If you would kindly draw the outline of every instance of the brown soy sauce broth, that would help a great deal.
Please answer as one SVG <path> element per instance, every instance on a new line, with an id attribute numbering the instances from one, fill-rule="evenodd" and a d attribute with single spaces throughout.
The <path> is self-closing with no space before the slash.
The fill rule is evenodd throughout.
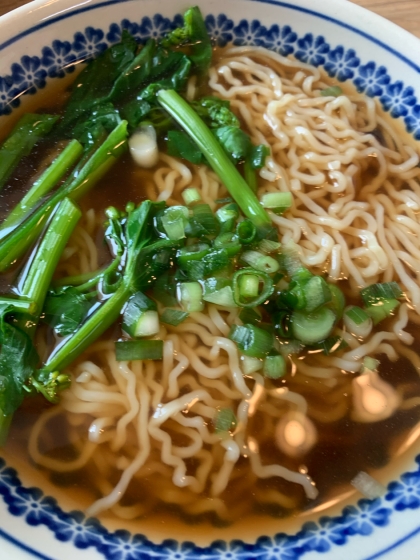
<path id="1" fill-rule="evenodd" d="M 318 435 L 318 442 L 310 452 L 298 458 L 289 457 L 278 449 L 270 435 L 260 440 L 260 450 L 263 464 L 280 464 L 293 470 L 306 469 L 316 484 L 320 494 L 316 500 L 307 500 L 300 486 L 289 483 L 279 478 L 256 480 L 247 466 L 247 458 L 240 458 L 231 482 L 222 497 L 229 508 L 241 510 L 235 522 L 256 517 L 260 519 L 267 516 L 282 518 L 315 508 L 350 489 L 349 483 L 361 470 L 373 473 L 387 465 L 407 435 L 420 422 L 420 407 L 398 412 L 390 419 L 370 424 L 360 424 L 350 419 L 351 395 L 348 390 L 351 375 L 347 373 L 347 379 L 336 391 L 341 391 L 346 410 L 340 419 L 334 422 L 327 422 L 329 411 L 328 403 L 313 390 L 313 385 L 307 387 L 290 375 L 278 382 L 278 386 L 287 386 L 290 390 L 299 392 L 308 400 L 309 416 L 312 408 L 318 410 L 318 420 L 314 420 Z M 93 207 L 103 217 L 105 208 L 111 205 L 121 208 L 129 201 L 137 203 L 158 193 L 153 183 L 153 170 L 141 170 L 134 165 L 129 154 L 125 154 L 108 173 L 80 203 L 84 211 Z M 135 504 L 138 500 L 151 502 L 151 510 L 147 515 L 148 520 L 158 522 L 164 517 L 168 519 L 182 518 L 184 522 L 224 526 L 225 522 L 213 514 L 205 514 L 193 517 L 185 515 L 176 505 L 169 506 L 157 498 L 161 477 L 152 473 L 141 480 L 132 482 L 121 503 L 125 505 Z M 54 147 L 46 141 L 40 143 L 14 174 L 1 194 L 2 219 L 29 188 L 33 180 L 54 152 Z M 30 430 L 39 414 L 50 406 L 43 398 L 37 397 L 27 399 L 14 420 L 6 452 L 11 456 L 17 454 L 26 461 L 31 462 L 26 447 Z M 83 508 L 99 497 L 92 483 L 97 475 L 95 468 L 91 466 L 71 473 L 51 473 L 44 469 L 38 468 L 47 479 L 60 489 L 69 490 L 77 495 Z M 409 361 L 403 358 L 392 364 L 384 355 L 380 355 L 380 372 L 383 379 L 404 389 L 404 398 L 420 396 L 420 376 Z M 68 440 L 66 420 L 62 419 L 54 423 L 54 428 L 42 442 L 42 449 L 48 456 L 63 460 L 74 460 L 77 452 Z M 257 490 L 263 492 L 276 491 L 291 497 L 295 505 L 287 507 L 256 499 Z M 57 110 L 58 85 L 50 87 L 40 100 L 38 109 L 44 112 Z M 264 417 L 258 412 L 249 424 L 249 435 L 260 435 L 264 429 Z M 18 271 L 18 267 L 0 278 L 1 291 L 6 293 Z M 106 262 L 109 257 L 98 236 L 102 262 Z M 115 485 L 121 472 L 112 471 L 108 482 Z M 418 326 L 410 325 L 408 330 L 419 338 Z M 119 336 L 114 332 L 104 335 L 104 339 Z M 375 173 L 374 165 L 366 170 L 367 175 Z M 420 352 L 420 343 L 416 342 L 412 349 Z M 89 418 L 85 418 L 84 428 L 89 425 Z M 78 359 L 84 360 L 88 353 Z M 195 466 L 191 460 L 191 470 Z"/>

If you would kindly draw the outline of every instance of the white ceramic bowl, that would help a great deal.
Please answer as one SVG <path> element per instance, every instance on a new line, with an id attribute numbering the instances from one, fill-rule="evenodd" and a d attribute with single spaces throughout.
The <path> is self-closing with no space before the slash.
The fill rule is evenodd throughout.
<path id="1" fill-rule="evenodd" d="M 413 431 L 393 462 L 379 476 L 389 489 L 383 498 L 368 501 L 356 493 L 337 503 L 333 503 L 314 513 L 286 521 L 273 520 L 262 527 L 243 526 L 234 530 L 216 528 L 207 536 L 187 528 L 182 532 L 170 526 L 152 530 L 135 523 L 128 524 L 123 532 L 120 525 L 88 519 L 79 511 L 76 499 L 56 495 L 56 490 L 17 457 L 0 457 L 0 560 L 18 560 L 30 558 L 62 560 L 107 560 L 174 559 L 203 560 L 207 559 L 352 560 L 397 559 L 414 560 L 420 557 L 420 456 L 418 430 Z M 237 44 L 252 43 L 265 46 L 325 68 L 330 75 L 340 81 L 351 80 L 358 89 L 379 100 L 382 105 L 415 139 L 420 140 L 420 41 L 389 22 L 344 0 L 291 0 L 284 2 L 273 0 L 203 0 L 198 2 L 204 12 L 209 30 L 220 46 L 232 41 Z M 188 6 L 186 0 L 162 0 L 158 3 L 146 0 L 37 0 L 0 19 L 0 115 L 7 115 L 20 105 L 28 104 L 31 96 L 49 80 L 64 78 L 76 62 L 119 40 L 122 27 L 126 27 L 139 39 L 161 35 L 169 29 L 175 17 Z"/>

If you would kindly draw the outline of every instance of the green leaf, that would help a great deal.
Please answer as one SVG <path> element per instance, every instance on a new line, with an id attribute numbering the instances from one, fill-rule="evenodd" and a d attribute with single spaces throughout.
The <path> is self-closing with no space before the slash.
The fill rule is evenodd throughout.
<path id="1" fill-rule="evenodd" d="M 232 126 L 226 126 L 214 130 L 215 135 L 225 150 L 232 158 L 237 163 L 246 159 L 249 152 L 252 146 L 249 135 L 239 128 Z"/>
<path id="2" fill-rule="evenodd" d="M 56 334 L 63 337 L 74 333 L 84 321 L 92 304 L 92 300 L 88 297 L 72 287 L 66 287 L 57 294 L 51 293 L 47 296 L 44 307 L 44 321 L 50 325 L 55 330 Z"/>
<path id="3" fill-rule="evenodd" d="M 19 407 L 23 400 L 25 393 L 24 387 L 26 383 L 30 378 L 39 360 L 38 356 L 31 340 L 27 334 L 18 328 L 9 324 L 4 322 L 4 315 L 1 321 L 0 340 L 1 345 L 0 354 L 0 411 L 5 415 L 11 414 Z"/>
<path id="4" fill-rule="evenodd" d="M 197 7 L 193 7 L 184 12 L 184 27 L 176 29 L 170 33 L 162 41 L 163 46 L 177 46 L 186 44 L 190 46 L 189 56 L 193 62 L 199 75 L 203 76 L 207 73 L 211 63 L 212 55 L 212 48 L 211 41 L 206 28 L 200 9 Z"/>
<path id="5" fill-rule="evenodd" d="M 137 47 L 136 41 L 127 31 L 123 31 L 121 42 L 111 46 L 85 67 L 73 84 L 72 93 L 66 108 L 64 116 L 58 128 L 60 133 L 67 134 L 77 120 L 83 115 L 89 116 L 93 108 L 108 100 L 116 79 L 120 76 L 132 61 L 133 61 Z"/>
<path id="6" fill-rule="evenodd" d="M 194 164 L 200 164 L 203 160 L 203 156 L 200 150 L 194 142 L 185 132 L 181 131 L 171 130 L 168 134 L 167 150 L 169 155 L 187 160 Z"/>
<path id="7" fill-rule="evenodd" d="M 249 153 L 248 159 L 250 160 L 250 164 L 252 169 L 259 169 L 263 167 L 265 162 L 265 158 L 270 155 L 270 148 L 263 144 L 256 146 L 252 146 Z"/>

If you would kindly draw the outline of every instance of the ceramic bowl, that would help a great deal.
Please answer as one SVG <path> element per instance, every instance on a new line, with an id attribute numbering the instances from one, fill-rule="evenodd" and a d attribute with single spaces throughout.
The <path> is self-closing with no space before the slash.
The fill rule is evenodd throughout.
<path id="1" fill-rule="evenodd" d="M 387 489 L 383 497 L 368 501 L 355 491 L 316 510 L 286 521 L 274 520 L 261 525 L 214 529 L 203 535 L 198 528 L 167 526 L 150 528 L 139 522 L 124 524 L 87 518 L 78 510 L 77 498 L 62 495 L 37 472 L 19 458 L 0 454 L 0 560 L 42 559 L 47 560 L 138 560 L 143 559 L 228 560 L 353 560 L 395 559 L 416 560 L 420 556 L 420 459 L 419 429 L 411 432 L 390 465 L 377 475 Z M 376 99 L 407 133 L 420 141 L 420 41 L 391 23 L 345 0 L 291 0 L 284 2 L 273 0 L 199 0 L 208 29 L 218 46 L 251 44 L 260 45 L 324 68 L 331 77 L 340 82 L 352 82 L 358 90 Z M 126 28 L 140 41 L 165 34 L 179 19 L 179 15 L 187 6 L 185 0 L 37 0 L 0 19 L 0 127 L 8 115 L 30 104 L 33 94 L 44 88 L 49 81 L 66 79 L 78 61 L 88 58 L 120 39 L 122 30 Z"/>

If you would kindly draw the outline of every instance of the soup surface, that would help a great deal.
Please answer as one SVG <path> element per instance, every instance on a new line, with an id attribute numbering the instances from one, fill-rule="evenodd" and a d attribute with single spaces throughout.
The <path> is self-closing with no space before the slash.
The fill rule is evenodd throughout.
<path id="1" fill-rule="evenodd" d="M 242 357 L 228 335 L 231 325 L 241 323 L 238 309 L 210 303 L 177 326 L 161 324 L 158 335 L 164 342 L 164 361 L 116 362 L 113 342 L 122 336 L 119 320 L 70 366 L 71 387 L 63 393 L 59 404 L 49 405 L 41 396 L 27 398 L 13 422 L 5 453 L 22 453 L 56 485 L 80 492 L 80 501 L 94 515 L 108 508 L 119 518 L 158 520 L 174 515 L 189 523 L 233 524 L 246 518 L 270 516 L 283 517 L 312 509 L 351 489 L 350 483 L 361 471 L 373 474 L 389 463 L 420 418 L 419 293 L 416 263 L 420 264 L 420 242 L 417 235 L 420 179 L 418 148 L 399 135 L 373 101 L 350 90 L 337 95 L 324 94 L 331 85 L 319 70 L 260 48 L 227 48 L 216 52 L 206 85 L 199 91 L 191 80 L 186 93 L 189 99 L 212 94 L 226 99 L 255 144 L 266 143 L 271 151 L 258 175 L 259 194 L 280 191 L 293 193 L 293 206 L 280 215 L 272 214 L 282 244 L 291 240 L 299 246 L 303 265 L 343 291 L 347 305 L 361 305 L 359 288 L 375 283 L 397 281 L 405 293 L 398 308 L 363 337 L 352 334 L 340 324 L 334 331 L 347 345 L 327 356 L 319 347 L 303 353 L 302 348 L 286 350 L 287 374 L 277 379 L 264 378 L 259 369 L 244 374 Z M 139 168 L 128 151 L 80 202 L 82 218 L 69 241 L 55 274 L 55 280 L 95 271 L 112 261 L 111 249 L 104 243 L 105 211 L 110 205 L 123 210 L 127 202 L 141 203 L 144 199 L 165 200 L 171 205 L 183 205 L 182 191 L 194 186 L 214 211 L 228 195 L 219 177 L 205 164 L 197 165 L 167 155 L 165 139 L 160 141 L 160 161 L 150 169 Z M 50 141 L 40 141 L 31 154 L 24 159 L 1 193 L 4 218 L 54 156 L 58 147 Z M 61 341 L 46 324 L 41 325 L 36 334 L 37 351 L 43 361 Z M 215 431 L 215 414 L 224 408 L 236 411 L 235 429 L 222 436 Z M 20 262 L 0 277 L 2 293 L 8 293 L 22 266 Z M 55 85 L 39 102 L 39 112 L 57 111 Z M 362 368 L 365 356 L 379 361 L 374 369 Z"/>

